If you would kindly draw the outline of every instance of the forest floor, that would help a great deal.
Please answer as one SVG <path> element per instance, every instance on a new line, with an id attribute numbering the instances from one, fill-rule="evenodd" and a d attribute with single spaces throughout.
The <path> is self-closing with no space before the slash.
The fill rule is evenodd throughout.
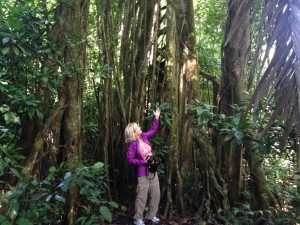
<path id="1" fill-rule="evenodd" d="M 159 219 L 160 217 L 160 222 L 155 224 L 150 221 L 148 221 L 145 219 L 143 220 L 145 224 L 146 225 L 193 225 L 200 224 L 193 217 L 173 216 L 173 217 L 169 219 L 163 218 L 163 217 L 159 212 L 157 216 Z M 133 213 L 134 215 L 133 209 L 128 208 L 127 210 L 123 210 L 119 209 L 113 211 L 113 218 L 112 223 L 104 223 L 100 225 L 134 225 L 133 220 Z"/>
<path id="2" fill-rule="evenodd" d="M 200 224 L 194 220 L 195 219 L 184 217 L 176 217 L 176 216 L 170 219 L 164 219 L 160 214 L 156 215 L 160 218 L 160 222 L 158 223 L 152 223 L 151 221 L 143 220 L 145 224 L 146 225 L 189 225 L 193 225 Z M 119 212 L 114 212 L 114 214 L 112 223 L 103 223 L 102 225 L 127 225 L 134 225 L 133 220 L 134 222 L 133 217 L 126 212 L 125 212 L 117 211 Z"/>
<path id="3" fill-rule="evenodd" d="M 134 221 L 133 217 L 134 213 L 134 197 L 130 196 L 124 202 L 124 200 L 118 205 L 122 206 L 117 209 L 114 209 L 112 213 L 113 214 L 113 218 L 112 223 L 103 223 L 100 225 L 134 225 Z M 145 224 L 146 225 L 195 225 L 200 224 L 198 219 L 197 221 L 192 215 L 188 216 L 175 215 L 171 217 L 173 218 L 164 218 L 163 215 L 163 206 L 162 208 L 163 203 L 161 203 L 160 206 L 157 216 L 160 220 L 160 222 L 155 224 L 150 221 L 148 221 L 145 219 L 143 220 Z M 212 223 L 207 222 L 204 224 L 211 225 Z"/>

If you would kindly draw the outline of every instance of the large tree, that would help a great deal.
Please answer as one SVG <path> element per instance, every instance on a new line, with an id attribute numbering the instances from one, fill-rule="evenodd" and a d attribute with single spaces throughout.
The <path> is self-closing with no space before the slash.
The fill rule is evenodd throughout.
<path id="1" fill-rule="evenodd" d="M 243 92 L 245 89 L 245 70 L 247 63 L 247 58 L 250 47 L 250 11 L 251 1 L 232 0 L 228 2 L 228 14 L 225 32 L 225 40 L 223 44 L 222 69 L 222 75 L 217 98 L 218 108 L 218 113 L 230 116 L 235 113 L 232 106 L 235 104 L 243 104 Z M 232 204 L 239 202 L 239 197 L 242 187 L 242 176 L 243 172 L 242 163 L 242 145 L 233 142 L 231 149 L 226 153 L 221 138 L 216 149 L 217 161 L 222 172 L 226 177 L 228 183 L 230 183 L 229 187 L 229 196 Z M 237 19 L 240 23 L 239 28 L 234 23 Z"/>
<path id="2" fill-rule="evenodd" d="M 44 154 L 50 153 L 50 160 L 56 160 L 58 155 L 61 155 L 63 160 L 67 161 L 69 171 L 74 171 L 82 157 L 82 146 L 83 142 L 82 127 L 82 109 L 83 93 L 86 65 L 86 54 L 87 20 L 89 5 L 89 0 L 78 0 L 70 2 L 58 3 L 56 11 L 57 20 L 50 30 L 50 43 L 55 45 L 60 54 L 51 64 L 47 57 L 44 66 L 53 71 L 54 80 L 61 73 L 67 75 L 63 77 L 60 89 L 58 91 L 58 100 L 53 110 L 49 112 L 49 116 L 44 118 L 44 122 L 40 121 L 40 126 L 35 135 L 33 145 L 29 147 L 30 151 L 28 153 L 22 173 L 27 180 L 41 172 L 38 170 L 40 161 L 37 159 Z M 76 217 L 76 204 L 78 192 L 76 185 L 73 183 L 69 189 L 68 197 L 68 224 L 74 224 Z M 49 164 L 55 164 L 60 161 L 54 161 Z M 57 65 L 58 60 L 61 64 Z M 47 88 L 45 84 L 42 87 Z"/>

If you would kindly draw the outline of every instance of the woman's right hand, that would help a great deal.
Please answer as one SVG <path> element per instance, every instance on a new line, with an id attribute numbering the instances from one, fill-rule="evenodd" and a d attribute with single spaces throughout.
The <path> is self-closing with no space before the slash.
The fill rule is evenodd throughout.
<path id="1" fill-rule="evenodd" d="M 154 113 L 155 118 L 158 119 L 160 115 L 161 109 L 158 107 L 157 107 L 155 112 Z"/>

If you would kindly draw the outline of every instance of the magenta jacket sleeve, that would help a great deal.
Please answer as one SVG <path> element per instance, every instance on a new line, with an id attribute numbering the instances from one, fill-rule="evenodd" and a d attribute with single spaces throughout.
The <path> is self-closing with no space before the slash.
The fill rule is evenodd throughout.
<path id="1" fill-rule="evenodd" d="M 155 120 L 153 120 L 151 128 L 146 132 L 144 132 L 140 135 L 143 137 L 147 139 L 149 139 L 151 137 L 157 132 L 159 124 L 159 119 L 155 118 L 153 119 Z"/>
<path id="2" fill-rule="evenodd" d="M 127 162 L 130 164 L 138 166 L 142 166 L 146 165 L 146 163 L 142 157 L 140 155 L 138 151 L 138 145 L 139 145 L 138 141 L 134 141 L 130 143 L 127 150 L 126 155 Z"/>

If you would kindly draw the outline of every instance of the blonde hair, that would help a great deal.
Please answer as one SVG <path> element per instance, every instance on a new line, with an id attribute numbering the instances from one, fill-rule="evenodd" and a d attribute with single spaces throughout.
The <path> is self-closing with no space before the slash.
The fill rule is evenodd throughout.
<path id="1" fill-rule="evenodd" d="M 140 128 L 138 124 L 136 123 L 129 123 L 125 129 L 124 135 L 125 137 L 125 143 L 129 143 L 138 139 L 137 138 L 135 135 L 135 131 L 139 128 Z"/>

